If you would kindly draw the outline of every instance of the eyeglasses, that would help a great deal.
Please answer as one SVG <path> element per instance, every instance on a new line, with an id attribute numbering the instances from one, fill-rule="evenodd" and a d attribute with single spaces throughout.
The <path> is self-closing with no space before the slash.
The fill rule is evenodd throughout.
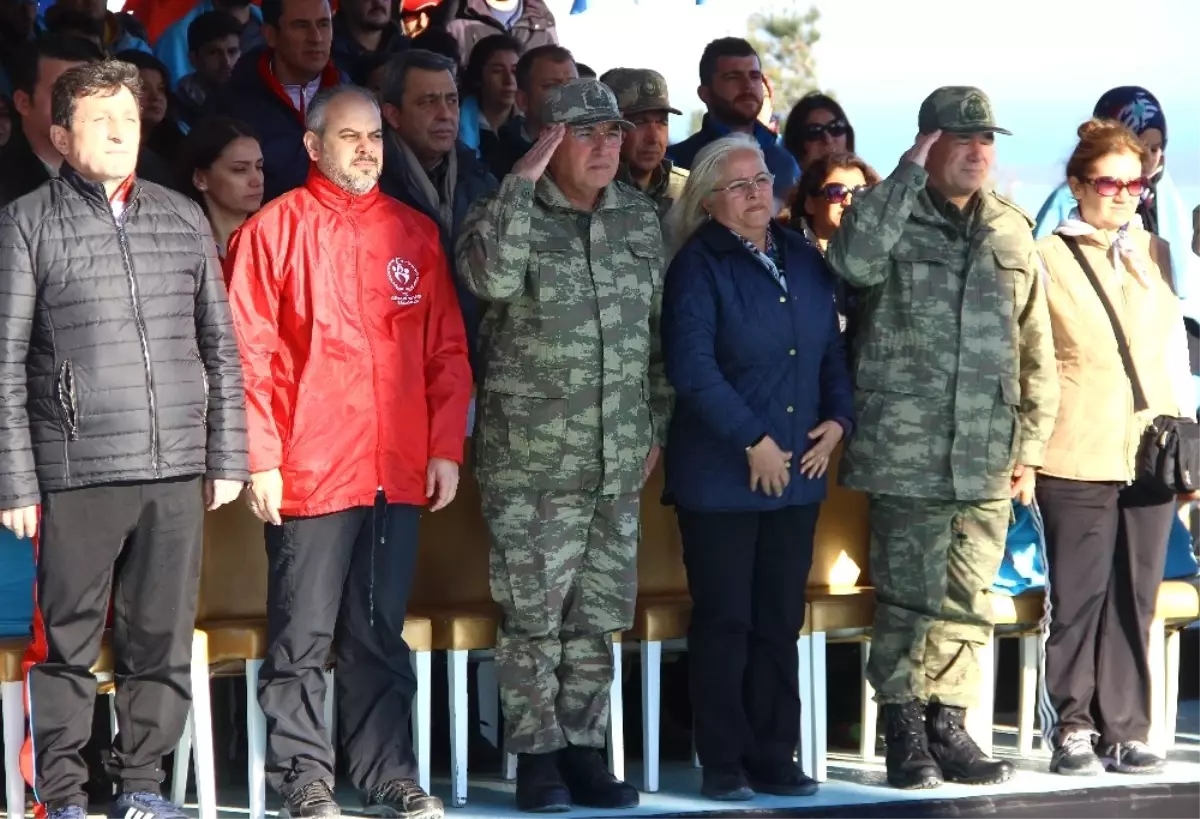
<path id="1" fill-rule="evenodd" d="M 737 180 L 723 187 L 714 188 L 713 192 L 727 191 L 733 195 L 745 197 L 749 194 L 751 190 L 757 191 L 764 188 L 769 188 L 773 183 L 775 177 L 769 173 L 761 173 L 753 178 Z"/>
<path id="2" fill-rule="evenodd" d="M 623 141 L 624 133 L 620 128 L 613 128 L 604 130 L 591 126 L 578 126 L 570 129 L 570 133 L 575 140 L 582 142 L 595 143 L 600 141 L 607 147 L 618 145 Z"/>
<path id="3" fill-rule="evenodd" d="M 811 123 L 804 126 L 802 136 L 805 141 L 818 141 L 823 139 L 825 134 L 835 138 L 845 137 L 849 131 L 849 124 L 840 118 L 826 123 Z"/>
<path id="4" fill-rule="evenodd" d="M 1098 177 L 1096 178 L 1085 178 L 1083 181 L 1093 186 L 1098 194 L 1105 197 L 1113 197 L 1123 189 L 1132 197 L 1140 197 L 1148 188 L 1148 179 L 1141 178 L 1125 181 L 1119 180 L 1112 177 Z"/>
<path id="5" fill-rule="evenodd" d="M 865 186 L 852 187 L 839 183 L 831 183 L 822 187 L 819 191 L 820 195 L 829 202 L 835 204 L 849 204 L 854 197 L 865 191 Z"/>

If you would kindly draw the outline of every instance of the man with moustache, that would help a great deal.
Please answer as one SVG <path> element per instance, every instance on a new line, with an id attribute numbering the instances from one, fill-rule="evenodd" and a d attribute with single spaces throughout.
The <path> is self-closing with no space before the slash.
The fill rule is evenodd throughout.
<path id="1" fill-rule="evenodd" d="M 754 137 L 763 151 L 768 170 L 774 177 L 773 187 L 777 209 L 782 206 L 799 176 L 799 167 L 794 157 L 780 145 L 777 136 L 757 119 L 764 105 L 765 85 L 759 57 L 751 44 L 742 38 L 727 37 L 712 41 L 705 48 L 699 64 L 700 83 L 698 95 L 707 108 L 700 131 L 668 149 L 668 155 L 680 168 L 689 169 L 702 148 L 713 141 L 734 132 L 746 133 Z"/>
<path id="2" fill-rule="evenodd" d="M 622 115 L 635 126 L 624 138 L 618 180 L 635 187 L 652 199 L 661 219 L 680 196 L 688 177 L 688 172 L 675 166 L 666 158 L 668 134 L 668 115 L 681 113 L 670 105 L 665 79 L 658 72 L 647 69 L 616 68 L 606 72 L 600 79 L 615 93 Z"/>
<path id="3" fill-rule="evenodd" d="M 1003 558 L 1014 498 L 1028 506 L 1056 415 L 1059 396 L 1050 320 L 1027 214 L 986 187 L 995 156 L 995 134 L 1010 134 L 996 125 L 990 101 L 978 88 L 945 86 L 921 103 L 917 140 L 888 178 L 856 197 L 828 247 L 827 263 L 862 295 L 862 318 L 856 341 L 855 382 L 858 425 L 841 461 L 839 476 L 844 486 L 870 494 L 871 572 L 877 603 L 867 675 L 884 710 L 888 783 L 897 788 L 930 788 L 942 783 L 999 784 L 1014 774 L 1010 762 L 987 758 L 965 729 L 966 709 L 975 705 L 981 683 L 977 655 L 990 648 L 994 622 L 990 589 Z"/>
<path id="4" fill-rule="evenodd" d="M 415 48 L 394 56 L 387 66 L 381 92 L 386 129 L 384 171 L 379 183 L 383 191 L 436 221 L 453 271 L 453 247 L 470 204 L 496 190 L 497 182 L 473 152 L 459 141 L 459 98 L 455 78 L 456 63 L 446 56 Z M 468 340 L 468 348 L 474 356 L 478 316 L 477 300 L 454 275 Z"/>
<path id="5" fill-rule="evenodd" d="M 402 635 L 416 560 L 420 514 L 427 504 L 434 513 L 449 504 L 456 493 L 472 385 L 462 320 L 435 223 L 378 191 L 384 136 L 379 106 L 371 93 L 354 85 L 321 92 L 307 108 L 304 144 L 313 166 L 305 185 L 268 204 L 233 236 L 225 262 L 232 310 L 245 373 L 251 475 L 250 508 L 266 525 L 268 564 L 268 643 L 258 696 L 267 721 L 267 777 L 284 799 L 283 817 L 338 817 L 333 795 L 334 757 L 323 722 L 324 666 L 334 645 L 341 760 L 369 815 L 440 819 L 443 803 L 420 789 L 408 728 L 416 682 Z"/>
<path id="6" fill-rule="evenodd" d="M 341 0 L 337 13 L 333 19 L 332 60 L 345 75 L 354 75 L 362 58 L 368 55 L 397 53 L 408 47 L 412 41 L 401 31 L 399 24 L 392 19 L 389 0 Z"/>
<path id="7" fill-rule="evenodd" d="M 609 775 L 603 755 L 613 674 L 611 634 L 631 626 L 635 601 L 640 492 L 659 455 L 671 405 L 658 339 L 662 275 L 662 239 L 656 212 L 645 197 L 615 180 L 623 134 L 633 126 L 622 119 L 612 92 L 596 79 L 575 79 L 548 91 L 539 119 L 546 126 L 539 140 L 504 179 L 496 193 L 472 207 L 457 245 L 460 276 L 486 306 L 482 328 L 475 454 L 484 515 L 492 536 L 491 589 L 504 614 L 497 641 L 496 659 L 508 748 L 518 754 L 516 800 L 519 810 L 541 812 L 583 807 L 625 810 L 638 804 L 637 790 Z"/>

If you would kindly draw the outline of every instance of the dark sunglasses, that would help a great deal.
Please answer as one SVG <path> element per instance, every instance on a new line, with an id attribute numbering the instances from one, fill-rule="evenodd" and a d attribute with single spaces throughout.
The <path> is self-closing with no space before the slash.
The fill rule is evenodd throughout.
<path id="1" fill-rule="evenodd" d="M 814 141 L 821 140 L 827 132 L 831 137 L 838 138 L 847 135 L 849 131 L 849 125 L 843 120 L 834 120 L 827 123 L 812 123 L 805 125 L 802 133 L 804 141 Z"/>
<path id="2" fill-rule="evenodd" d="M 844 184 L 838 183 L 832 183 L 826 185 L 819 189 L 819 194 L 830 203 L 837 204 L 848 204 L 853 198 L 864 190 L 863 186 L 852 188 Z"/>
<path id="3" fill-rule="evenodd" d="M 1087 178 L 1083 180 L 1093 186 L 1099 195 L 1106 197 L 1114 196 L 1123 189 L 1131 196 L 1140 197 L 1147 189 L 1149 184 L 1147 179 L 1141 178 L 1125 181 L 1120 180 L 1110 177 L 1098 177 L 1096 178 Z"/>

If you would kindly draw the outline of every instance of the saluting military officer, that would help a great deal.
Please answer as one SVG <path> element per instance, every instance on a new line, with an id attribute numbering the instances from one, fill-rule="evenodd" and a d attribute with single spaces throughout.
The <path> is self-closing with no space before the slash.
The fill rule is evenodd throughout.
<path id="1" fill-rule="evenodd" d="M 575 805 L 625 809 L 638 803 L 637 790 L 609 775 L 603 757 L 613 672 L 611 633 L 630 627 L 634 611 L 640 491 L 660 452 L 671 403 L 658 341 L 663 259 L 660 226 L 650 201 L 615 179 L 623 133 L 633 125 L 622 119 L 611 91 L 596 79 L 577 79 L 549 91 L 543 111 L 546 128 L 494 194 L 471 207 L 456 249 L 465 286 L 487 303 L 483 318 L 475 453 L 484 514 L 492 536 L 491 587 L 504 615 L 497 642 L 497 666 L 508 747 L 518 755 L 516 800 L 522 811 L 550 811 Z"/>
<path id="2" fill-rule="evenodd" d="M 851 286 L 865 288 L 855 376 L 858 430 L 847 446 L 840 470 L 842 484 L 870 494 L 871 572 L 878 600 L 867 676 L 885 713 L 888 783 L 901 788 L 933 787 L 947 781 L 979 784 L 1000 783 L 1012 776 L 1011 764 L 986 757 L 964 729 L 965 709 L 976 704 L 980 681 L 977 659 L 994 629 L 989 591 L 1002 560 L 1013 497 L 1028 505 L 1057 410 L 1058 388 L 1049 316 L 1034 253 L 1029 216 L 985 186 L 995 156 L 994 135 L 1011 133 L 996 126 L 987 95 L 972 87 L 941 87 L 920 108 L 918 137 L 890 177 L 856 198 L 829 246 L 827 261 Z"/>
<path id="3" fill-rule="evenodd" d="M 649 69 L 615 68 L 605 73 L 600 79 L 613 91 L 622 115 L 635 126 L 623 140 L 618 179 L 637 188 L 652 199 L 661 219 L 680 196 L 688 177 L 687 170 L 675 167 L 666 156 L 668 144 L 668 116 L 682 113 L 670 105 L 666 81 L 660 73 Z"/>

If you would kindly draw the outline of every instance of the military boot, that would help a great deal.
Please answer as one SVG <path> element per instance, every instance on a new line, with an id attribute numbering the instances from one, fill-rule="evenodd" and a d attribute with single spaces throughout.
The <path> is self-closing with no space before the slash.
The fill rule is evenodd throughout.
<path id="1" fill-rule="evenodd" d="M 608 771 L 603 752 L 599 749 L 570 745 L 561 754 L 559 764 L 562 777 L 569 791 L 572 802 L 576 805 L 593 808 L 620 810 L 636 807 L 639 803 L 639 793 L 635 787 L 619 780 Z"/>
<path id="2" fill-rule="evenodd" d="M 940 766 L 947 781 L 964 784 L 983 785 L 1001 784 L 1009 780 L 1014 772 L 1014 767 L 1008 761 L 993 759 L 984 754 L 965 729 L 965 709 L 930 702 L 927 710 L 926 719 L 930 753 Z"/>
<path id="3" fill-rule="evenodd" d="M 914 700 L 904 704 L 885 704 L 882 708 L 885 722 L 886 766 L 888 784 L 898 789 L 923 789 L 936 788 L 943 784 L 942 772 L 929 751 L 926 730 L 924 709 L 920 701 Z"/>
<path id="4" fill-rule="evenodd" d="M 518 754 L 516 786 L 516 803 L 518 810 L 523 812 L 544 813 L 569 811 L 571 807 L 570 795 L 560 775 L 558 764 L 559 753 L 544 753 L 542 754 Z"/>

